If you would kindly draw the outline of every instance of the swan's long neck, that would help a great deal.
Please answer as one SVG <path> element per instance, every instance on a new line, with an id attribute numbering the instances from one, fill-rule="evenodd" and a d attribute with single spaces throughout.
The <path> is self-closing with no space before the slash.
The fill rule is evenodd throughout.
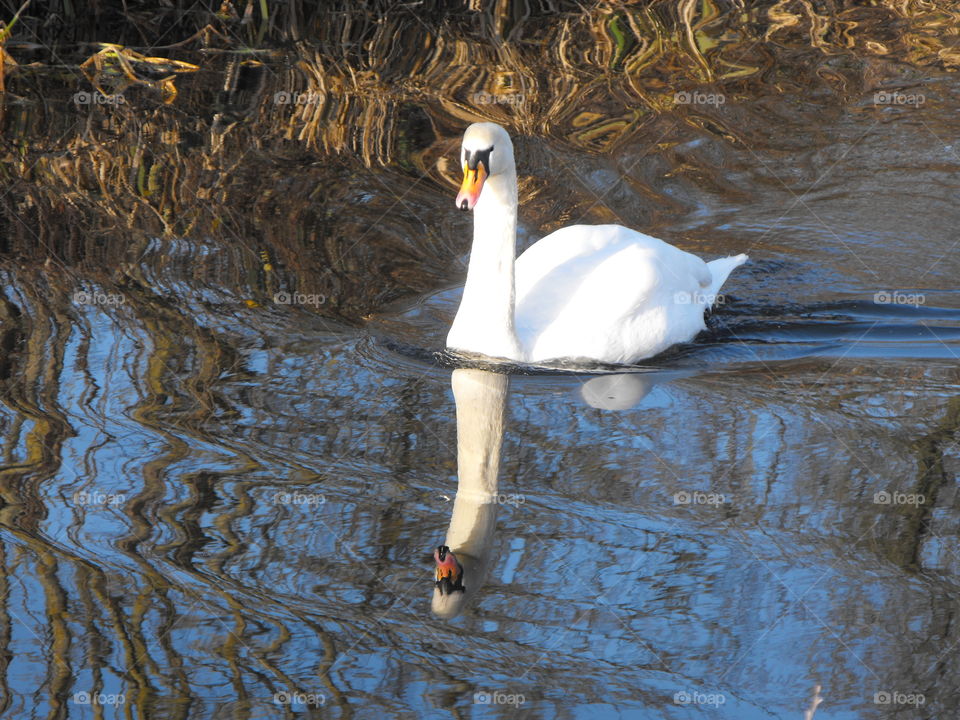
<path id="1" fill-rule="evenodd" d="M 474 210 L 474 234 L 467 277 L 462 300 L 447 340 L 448 347 L 494 357 L 502 357 L 520 361 L 524 359 L 516 333 L 514 314 L 515 291 L 514 271 L 518 198 L 515 171 L 492 175 L 485 184 Z"/>
<path id="2" fill-rule="evenodd" d="M 433 612 L 439 616 L 449 618 L 458 614 L 483 584 L 491 564 L 498 503 L 498 474 L 509 376 L 473 369 L 458 369 L 453 372 L 452 383 L 457 408 L 458 460 L 458 488 L 445 541 L 463 567 L 464 592 L 444 595 L 434 590 Z"/>
<path id="3" fill-rule="evenodd" d="M 495 524 L 495 511 L 498 488 L 498 476 L 504 421 L 508 376 L 481 370 L 461 368 L 454 371 L 451 379 L 457 411 L 458 488 L 450 524 L 447 532 L 446 543 L 452 550 L 466 552 L 477 557 L 486 554 Z"/>

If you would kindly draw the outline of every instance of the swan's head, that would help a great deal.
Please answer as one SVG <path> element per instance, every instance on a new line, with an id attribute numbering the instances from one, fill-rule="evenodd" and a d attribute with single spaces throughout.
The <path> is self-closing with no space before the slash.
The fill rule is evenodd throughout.
<path id="1" fill-rule="evenodd" d="M 432 613 L 442 619 L 452 619 L 461 613 L 483 580 L 481 576 L 483 570 L 473 558 L 463 554 L 458 557 L 447 546 L 443 545 L 437 548 L 434 554 L 436 565 L 436 575 L 432 603 Z"/>
<path id="2" fill-rule="evenodd" d="M 436 566 L 436 581 L 435 586 L 441 595 L 447 595 L 464 592 L 463 577 L 463 568 L 453 552 L 445 545 L 441 545 L 435 550 L 434 555 Z"/>
<path id="3" fill-rule="evenodd" d="M 464 133 L 461 150 L 461 162 L 464 173 L 463 181 L 456 200 L 457 207 L 463 210 L 472 210 L 478 201 L 485 182 L 488 178 L 515 175 L 516 171 L 512 143 L 507 131 L 496 123 L 485 122 L 471 124 Z"/>

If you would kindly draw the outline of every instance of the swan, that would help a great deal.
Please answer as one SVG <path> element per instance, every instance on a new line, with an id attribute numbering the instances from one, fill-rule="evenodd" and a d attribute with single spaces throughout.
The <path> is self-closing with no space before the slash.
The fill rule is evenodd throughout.
<path id="1" fill-rule="evenodd" d="M 510 135 L 499 124 L 486 122 L 470 124 L 462 137 L 461 160 L 464 176 L 456 201 L 457 208 L 474 212 L 474 234 L 463 297 L 445 343 L 451 351 L 525 363 L 582 360 L 625 365 L 660 353 L 677 343 L 688 341 L 705 328 L 704 312 L 711 306 L 731 271 L 748 260 L 745 253 L 707 262 L 660 240 L 619 225 L 574 225 L 552 232 L 516 258 L 516 231 L 518 200 L 516 167 Z"/>
<path id="2" fill-rule="evenodd" d="M 452 372 L 451 380 L 457 411 L 457 445 L 458 487 L 444 544 L 437 547 L 434 553 L 436 577 L 433 590 L 432 611 L 440 619 L 450 619 L 459 614 L 474 597 L 484 582 L 491 565 L 498 504 L 498 476 L 509 376 L 479 369 L 459 368 Z"/>

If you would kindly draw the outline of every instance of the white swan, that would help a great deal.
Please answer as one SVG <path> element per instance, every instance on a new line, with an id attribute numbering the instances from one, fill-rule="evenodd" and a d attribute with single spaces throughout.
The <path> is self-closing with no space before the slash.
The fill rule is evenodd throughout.
<path id="1" fill-rule="evenodd" d="M 464 133 L 461 155 L 464 177 L 457 201 L 458 208 L 474 210 L 474 234 L 466 283 L 461 303 L 447 338 L 447 347 L 456 351 L 528 363 L 565 359 L 627 364 L 660 353 L 676 343 L 689 341 L 705 327 L 703 313 L 710 307 L 730 272 L 748 259 L 744 254 L 707 262 L 662 241 L 618 225 L 578 225 L 562 228 L 540 240 L 515 260 L 518 198 L 516 170 L 511 139 L 502 127 L 493 123 L 474 123 Z"/>
<path id="2" fill-rule="evenodd" d="M 444 544 L 435 549 L 436 574 L 431 611 L 439 617 L 449 619 L 459 614 L 475 595 L 483 583 L 490 568 L 496 523 L 498 475 L 509 376 L 476 369 L 459 368 L 453 371 L 451 380 L 457 411 L 458 488 Z"/>

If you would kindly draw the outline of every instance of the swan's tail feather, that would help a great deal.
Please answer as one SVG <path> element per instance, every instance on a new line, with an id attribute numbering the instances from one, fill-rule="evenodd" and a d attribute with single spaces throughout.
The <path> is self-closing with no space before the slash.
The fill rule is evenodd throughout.
<path id="1" fill-rule="evenodd" d="M 712 279 L 708 292 L 709 300 L 709 306 L 713 305 L 720 293 L 721 288 L 726 281 L 730 273 L 736 268 L 745 263 L 748 259 L 747 254 L 740 254 L 735 256 L 731 256 L 711 261 L 707 263 Z"/>

